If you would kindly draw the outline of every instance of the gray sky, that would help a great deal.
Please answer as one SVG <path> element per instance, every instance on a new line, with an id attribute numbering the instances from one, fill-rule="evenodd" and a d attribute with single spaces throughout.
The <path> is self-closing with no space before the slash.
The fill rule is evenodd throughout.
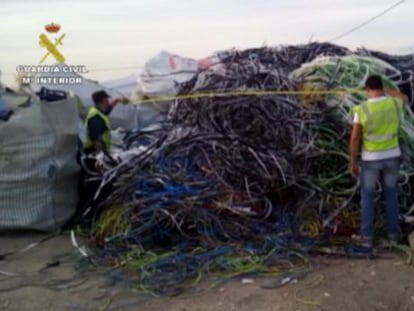
<path id="1" fill-rule="evenodd" d="M 3 73 L 2 81 L 10 81 L 17 65 L 36 65 L 45 52 L 38 44 L 38 37 L 43 31 L 44 25 L 51 22 L 59 23 L 62 27 L 60 33 L 67 33 L 60 49 L 66 58 L 68 64 L 79 65 L 86 65 L 89 69 L 114 67 L 139 66 L 162 49 L 185 56 L 196 58 L 202 58 L 216 51 L 234 47 L 241 48 L 255 47 L 263 45 L 294 44 L 306 43 L 312 38 L 319 41 L 328 40 L 370 18 L 396 2 L 391 0 L 199 0 L 89 0 L 0 0 L 0 69 Z M 414 1 L 409 0 L 379 19 L 335 43 L 352 48 L 363 46 L 388 52 L 401 54 L 414 52 L 413 25 Z M 139 72 L 139 69 L 117 71 L 98 71 L 89 73 L 89 77 L 96 79 L 109 79 Z"/>

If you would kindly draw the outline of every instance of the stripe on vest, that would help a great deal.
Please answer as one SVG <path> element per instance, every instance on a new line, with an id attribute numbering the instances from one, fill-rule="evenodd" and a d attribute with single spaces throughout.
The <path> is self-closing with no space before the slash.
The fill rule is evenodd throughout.
<path id="1" fill-rule="evenodd" d="M 387 134 L 383 135 L 368 135 L 364 138 L 368 141 L 377 142 L 381 142 L 390 140 L 395 138 L 398 136 L 395 134 Z"/>

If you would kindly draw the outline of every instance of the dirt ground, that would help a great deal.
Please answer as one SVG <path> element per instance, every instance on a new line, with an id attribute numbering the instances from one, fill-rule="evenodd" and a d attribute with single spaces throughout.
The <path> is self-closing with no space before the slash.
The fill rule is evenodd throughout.
<path id="1" fill-rule="evenodd" d="M 329 259 L 325 257 L 320 257 L 320 268 L 296 283 L 276 289 L 263 289 L 260 285 L 269 280 L 257 279 L 245 285 L 240 280 L 225 284 L 202 295 L 184 298 L 167 298 L 145 297 L 130 289 L 110 281 L 107 273 L 82 272 L 82 267 L 77 266 L 79 254 L 72 246 L 68 235 L 53 238 L 25 252 L 7 256 L 0 262 L 0 310 L 10 310 L 23 311 L 27 310 L 86 311 L 123 310 L 128 311 L 139 310 L 143 311 L 242 310 L 306 311 L 311 310 L 378 310 L 409 311 L 414 310 L 414 267 L 406 265 L 406 257 L 395 254 L 389 254 L 386 259 L 366 260 L 351 260 L 344 258 Z M 0 254 L 27 246 L 43 236 L 31 234 L 7 235 L 3 234 L 0 238 Z M 18 274 L 11 276 L 5 275 L 10 273 Z M 53 267 L 57 260 L 60 264 Z M 44 269 L 48 263 L 51 267 Z"/>

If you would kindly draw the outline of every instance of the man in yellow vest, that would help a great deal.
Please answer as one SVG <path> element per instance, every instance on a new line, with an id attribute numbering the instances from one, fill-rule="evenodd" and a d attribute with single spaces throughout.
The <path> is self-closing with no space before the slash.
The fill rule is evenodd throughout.
<path id="1" fill-rule="evenodd" d="M 86 135 L 86 139 L 83 145 L 83 153 L 88 154 L 104 151 L 109 151 L 111 144 L 111 123 L 108 116 L 116 104 L 127 100 L 118 98 L 110 101 L 110 97 L 103 89 L 92 93 L 92 98 L 94 102 L 94 106 L 90 108 L 87 114 L 85 122 Z M 78 210 L 76 218 L 81 217 L 84 210 L 93 200 L 95 194 L 100 185 L 100 180 L 87 180 L 88 172 L 89 170 L 93 171 L 95 168 L 95 159 L 86 157 L 83 160 L 80 152 L 78 155 L 78 161 L 81 165 L 82 168 L 79 175 L 78 188 L 79 199 L 78 206 Z"/>
<path id="2" fill-rule="evenodd" d="M 352 132 L 350 140 L 350 170 L 353 177 L 360 179 L 361 205 L 361 220 L 360 235 L 353 235 L 353 241 L 363 247 L 372 248 L 374 236 L 374 203 L 377 182 L 380 178 L 386 205 L 385 214 L 387 236 L 391 243 L 398 243 L 400 233 L 399 226 L 398 181 L 401 153 L 398 140 L 398 135 L 403 101 L 409 100 L 405 95 L 397 91 L 384 89 L 381 76 L 373 75 L 368 77 L 365 83 L 365 88 L 368 100 L 355 107 Z M 358 154 L 361 148 L 361 160 L 358 166 Z"/>
<path id="3" fill-rule="evenodd" d="M 110 101 L 110 96 L 103 90 L 99 90 L 91 95 L 95 105 L 89 109 L 85 122 L 86 134 L 86 140 L 84 144 L 84 152 L 87 153 L 97 152 L 110 149 L 111 143 L 111 123 L 108 116 L 112 110 L 114 106 L 122 100 L 118 98 L 114 100 Z"/>

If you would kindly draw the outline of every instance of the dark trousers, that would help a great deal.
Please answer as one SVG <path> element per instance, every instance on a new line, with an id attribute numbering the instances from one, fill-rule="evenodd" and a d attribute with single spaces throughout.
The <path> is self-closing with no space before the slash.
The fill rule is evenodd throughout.
<path id="1" fill-rule="evenodd" d="M 86 153 L 78 152 L 77 160 L 81 168 L 78 181 L 78 191 L 79 199 L 76 213 L 74 219 L 74 223 L 88 223 L 99 214 L 98 208 L 100 204 L 110 193 L 112 189 L 112 185 L 106 185 L 101 190 L 98 196 L 96 197 L 97 192 L 101 185 L 101 179 L 96 177 L 94 173 L 98 172 L 95 165 L 97 160 L 85 157 Z"/>

